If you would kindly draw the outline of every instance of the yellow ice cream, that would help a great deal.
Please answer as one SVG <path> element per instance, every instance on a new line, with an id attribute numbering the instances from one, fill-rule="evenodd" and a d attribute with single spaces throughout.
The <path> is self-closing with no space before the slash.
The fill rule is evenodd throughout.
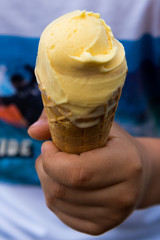
<path id="1" fill-rule="evenodd" d="M 107 102 L 118 87 L 123 86 L 125 79 L 127 70 L 127 66 L 125 58 L 125 52 L 122 44 L 115 40 L 111 30 L 100 17 L 100 15 L 95 13 L 77 10 L 61 17 L 49 24 L 44 31 L 41 36 L 39 44 L 36 66 L 36 73 L 39 85 L 41 89 L 55 105 L 60 105 L 65 106 L 66 109 L 72 112 L 72 116 L 77 117 L 86 115 L 96 107 Z"/>

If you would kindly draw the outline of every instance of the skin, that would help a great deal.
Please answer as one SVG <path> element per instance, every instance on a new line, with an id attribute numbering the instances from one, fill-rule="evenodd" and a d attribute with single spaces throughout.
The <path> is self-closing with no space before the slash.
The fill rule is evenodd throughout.
<path id="1" fill-rule="evenodd" d="M 41 153 L 36 162 L 36 170 L 38 174 L 45 197 L 48 208 L 52 211 L 66 224 L 72 228 L 85 233 L 93 235 L 99 235 L 119 225 L 136 209 L 145 208 L 153 205 L 160 204 L 160 189 L 158 183 L 160 179 L 160 139 L 148 138 L 134 138 L 114 123 L 111 130 L 108 142 L 105 147 L 91 151 L 85 152 L 79 155 L 60 152 L 51 141 L 46 141 L 42 144 Z M 50 135 L 46 116 L 43 112 L 38 121 L 29 128 L 28 132 L 31 137 L 40 140 L 46 140 L 50 139 Z"/>

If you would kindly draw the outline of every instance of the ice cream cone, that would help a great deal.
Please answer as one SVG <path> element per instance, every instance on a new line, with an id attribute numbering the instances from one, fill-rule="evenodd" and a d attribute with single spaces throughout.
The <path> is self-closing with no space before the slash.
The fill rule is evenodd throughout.
<path id="1" fill-rule="evenodd" d="M 102 147 L 106 144 L 110 130 L 114 117 L 117 107 L 118 103 L 121 93 L 121 88 L 118 89 L 107 103 L 96 108 L 94 111 L 98 111 L 101 108 L 103 114 L 100 114 L 100 116 L 92 118 L 89 116 L 85 118 L 81 118 L 77 121 L 85 123 L 89 121 L 94 121 L 98 123 L 91 127 L 85 127 L 81 128 L 74 125 L 66 115 L 70 115 L 71 113 L 67 113 L 63 107 L 59 106 L 53 106 L 53 102 L 50 101 L 45 92 L 41 91 L 44 106 L 47 116 L 52 139 L 54 143 L 58 148 L 59 150 L 64 151 L 70 153 L 74 153 L 79 154 L 83 152 L 91 150 Z M 65 115 L 61 112 L 66 112 Z"/>
<path id="2" fill-rule="evenodd" d="M 39 87 L 41 91 L 44 107 L 48 117 L 49 127 L 53 141 L 58 148 L 62 151 L 79 154 L 83 152 L 102 147 L 106 144 L 110 129 L 112 124 L 126 76 L 127 70 L 127 65 L 125 57 L 125 52 L 122 44 L 114 38 L 110 27 L 101 19 L 99 14 L 91 12 L 77 10 L 62 16 L 51 23 L 44 29 L 39 42 L 38 52 L 35 71 Z"/>

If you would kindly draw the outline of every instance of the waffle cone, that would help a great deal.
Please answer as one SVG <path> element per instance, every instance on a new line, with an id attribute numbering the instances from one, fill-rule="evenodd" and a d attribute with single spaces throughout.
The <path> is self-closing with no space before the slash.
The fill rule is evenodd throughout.
<path id="1" fill-rule="evenodd" d="M 121 88 L 119 88 L 105 105 L 102 105 L 95 109 L 95 110 L 104 108 L 103 114 L 99 117 L 90 117 L 83 119 L 82 118 L 78 120 L 81 123 L 86 123 L 92 121 L 97 122 L 94 126 L 88 127 L 79 127 L 74 124 L 62 113 L 61 108 L 53 105 L 44 92 L 41 92 L 44 106 L 48 119 L 52 140 L 59 150 L 64 151 L 70 153 L 74 153 L 79 154 L 83 152 L 91 150 L 102 147 L 106 144 L 108 137 L 113 121 L 116 110 L 121 93 Z"/>

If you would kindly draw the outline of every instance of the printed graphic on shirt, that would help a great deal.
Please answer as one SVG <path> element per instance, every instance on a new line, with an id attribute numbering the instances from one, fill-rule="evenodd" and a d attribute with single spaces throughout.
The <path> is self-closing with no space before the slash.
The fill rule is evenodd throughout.
<path id="1" fill-rule="evenodd" d="M 37 85 L 35 76 L 34 71 L 34 66 L 35 62 L 29 61 L 25 55 L 25 51 L 21 49 L 17 49 L 17 45 L 26 45 L 26 39 L 20 38 L 10 37 L 6 37 L 6 42 L 3 37 L 2 37 L 2 46 L 5 50 L 2 49 L 1 53 L 0 62 L 0 119 L 4 120 L 9 123 L 18 126 L 28 126 L 36 120 L 39 115 L 42 108 L 42 104 L 39 90 Z M 10 43 L 14 49 L 8 49 L 8 47 L 3 45 L 12 41 L 16 44 Z M 34 60 L 35 58 L 35 48 L 33 53 L 31 48 L 29 52 L 32 56 L 34 53 Z M 17 56 L 15 55 L 17 51 Z M 31 44 L 31 41 L 28 42 Z M 15 56 L 15 59 L 12 57 Z M 11 60 L 11 63 L 8 61 Z M 31 59 L 33 59 L 33 55 Z"/>
<path id="2" fill-rule="evenodd" d="M 18 183 L 26 183 L 35 184 L 39 183 L 37 175 L 34 167 L 35 161 L 40 152 L 41 142 L 32 140 L 27 134 L 27 126 L 35 121 L 41 113 L 42 107 L 41 97 L 35 80 L 34 71 L 34 67 L 36 59 L 38 44 L 38 39 L 34 38 L 25 38 L 4 36 L 0 36 L 0 125 L 0 180 Z M 160 96 L 159 92 L 160 86 L 160 38 L 154 38 L 150 35 L 146 35 L 136 41 L 122 41 L 125 48 L 129 72 L 123 90 L 115 118 L 118 123 L 134 136 L 160 136 Z"/>
<path id="3" fill-rule="evenodd" d="M 0 36 L 0 53 L 1 51 L 0 60 L 0 181 L 8 181 L 18 183 L 39 183 L 37 175 L 34 166 L 35 160 L 39 154 L 41 143 L 33 140 L 28 136 L 27 131 L 28 126 L 37 120 L 42 110 L 42 104 L 40 92 L 37 85 L 34 70 L 36 54 L 38 43 L 38 39 L 22 38 L 18 37 Z"/>
<path id="4" fill-rule="evenodd" d="M 2 91 L 2 96 L 0 96 L 0 119 L 8 121 L 11 124 L 13 124 L 17 126 L 27 126 L 34 122 L 37 118 L 37 116 L 39 116 L 42 105 L 39 91 L 37 85 L 34 73 L 34 71 L 31 66 L 27 65 L 26 64 L 23 68 L 29 72 L 30 73 L 30 77 L 31 78 L 27 79 L 23 75 L 17 72 L 16 74 L 9 76 L 10 78 L 10 83 L 13 90 L 15 92 L 7 96 L 3 96 L 3 92 Z"/>
<path id="5" fill-rule="evenodd" d="M 35 159 L 36 159 L 40 152 L 41 142 L 33 140 L 28 135 L 25 127 L 18 127 L 18 128 L 8 124 L 2 121 L 0 121 L 0 180 L 14 183 L 35 184 L 39 184 L 38 176 L 37 175 L 35 169 Z"/>

